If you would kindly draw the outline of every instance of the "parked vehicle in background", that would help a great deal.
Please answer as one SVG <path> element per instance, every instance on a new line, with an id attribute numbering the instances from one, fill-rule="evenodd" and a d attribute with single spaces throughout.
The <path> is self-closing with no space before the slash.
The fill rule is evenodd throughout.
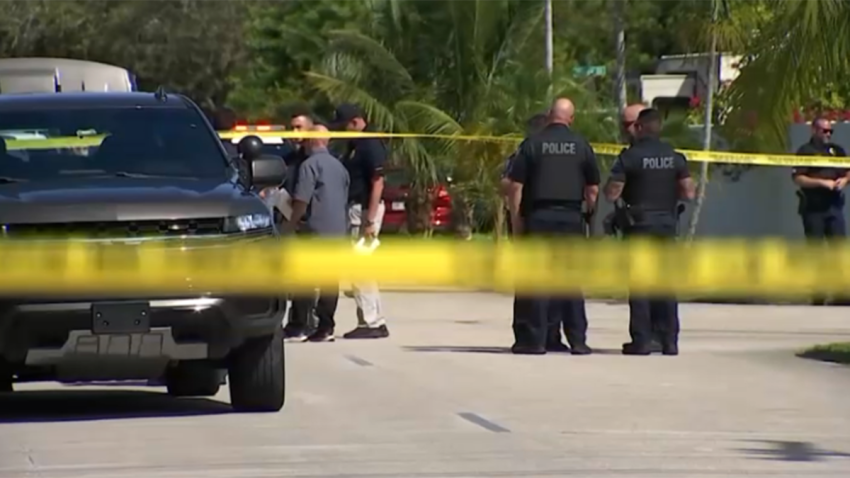
<path id="1" fill-rule="evenodd" d="M 137 87 L 135 75 L 121 67 L 90 61 L 56 58 L 8 58 L 0 60 L 0 94 L 26 93 L 91 92 L 128 92 L 137 91 Z"/>
<path id="2" fill-rule="evenodd" d="M 406 232 L 409 228 L 410 222 L 408 216 L 412 208 L 410 190 L 410 177 L 403 168 L 390 168 L 385 171 L 385 185 L 383 195 L 383 199 L 385 206 L 385 213 L 381 232 L 393 233 Z M 428 220 L 431 228 L 436 232 L 448 232 L 452 230 L 452 201 L 447 187 L 450 182 L 448 177 L 443 183 L 439 184 L 429 192 L 433 198 Z"/>
<path id="3" fill-rule="evenodd" d="M 243 137 L 259 133 L 269 133 L 285 131 L 286 127 L 282 125 L 276 125 L 265 123 L 249 124 L 240 122 L 235 125 L 234 130 L 227 132 L 232 134 L 230 140 L 235 146 Z M 267 135 L 262 135 L 261 138 L 263 142 L 263 154 L 279 156 L 284 157 L 292 151 L 293 146 L 289 139 Z"/>

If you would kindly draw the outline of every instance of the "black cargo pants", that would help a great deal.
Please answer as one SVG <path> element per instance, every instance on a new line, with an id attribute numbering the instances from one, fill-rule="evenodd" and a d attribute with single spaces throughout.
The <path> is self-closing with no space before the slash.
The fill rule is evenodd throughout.
<path id="1" fill-rule="evenodd" d="M 550 319 L 559 318 L 563 326 L 569 345 L 574 347 L 586 345 L 587 320 L 583 295 L 579 294 L 569 296 L 532 296 L 517 298 L 520 304 L 525 301 L 528 314 L 515 314 L 513 328 L 516 344 L 532 347 L 545 347 L 549 339 L 550 332 Z M 550 206 L 531 211 L 525 219 L 525 234 L 534 237 L 550 237 L 555 239 L 569 237 L 585 237 L 584 221 L 580 208 Z"/>
<path id="2" fill-rule="evenodd" d="M 648 297 L 629 295 L 630 316 L 629 331 L 633 344 L 640 347 L 648 347 L 654 337 L 660 340 L 662 345 L 677 346 L 680 327 L 678 312 L 678 303 L 675 297 Z M 645 220 L 628 227 L 624 232 L 624 238 L 651 238 L 663 241 L 668 240 L 673 241 L 676 235 L 676 226 L 677 218 L 673 214 L 661 213 L 645 214 Z"/>

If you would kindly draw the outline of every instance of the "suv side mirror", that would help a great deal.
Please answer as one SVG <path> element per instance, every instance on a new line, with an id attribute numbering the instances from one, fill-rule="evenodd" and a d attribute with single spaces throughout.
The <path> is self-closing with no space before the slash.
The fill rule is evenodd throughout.
<path id="1" fill-rule="evenodd" d="M 251 184 L 255 189 L 260 190 L 271 187 L 279 187 L 286 180 L 287 174 L 287 167 L 283 158 L 277 156 L 267 155 L 262 155 L 250 161 L 251 177 Z"/>

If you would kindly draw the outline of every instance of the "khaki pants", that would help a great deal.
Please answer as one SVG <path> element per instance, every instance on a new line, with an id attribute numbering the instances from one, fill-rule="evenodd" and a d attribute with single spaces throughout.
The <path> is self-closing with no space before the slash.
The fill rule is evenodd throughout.
<path id="1" fill-rule="evenodd" d="M 375 328 L 385 324 L 385 319 L 383 315 L 379 289 L 376 281 L 367 283 L 353 284 L 353 293 L 357 309 L 358 326 Z M 361 236 L 361 227 L 364 214 L 363 208 L 360 204 L 349 206 L 348 213 L 350 230 L 353 241 L 357 241 Z M 374 223 L 377 235 L 380 231 L 386 207 L 381 203 L 376 214 Z"/>

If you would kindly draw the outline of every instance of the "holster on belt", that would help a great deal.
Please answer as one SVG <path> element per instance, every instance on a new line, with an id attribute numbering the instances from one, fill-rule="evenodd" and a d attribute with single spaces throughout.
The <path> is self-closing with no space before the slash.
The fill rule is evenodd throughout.
<path id="1" fill-rule="evenodd" d="M 619 230 L 624 230 L 635 225 L 636 219 L 633 211 L 630 205 L 629 205 L 620 199 L 615 202 L 614 220 Z"/>
<path id="2" fill-rule="evenodd" d="M 799 189 L 795 192 L 798 198 L 798 214 L 803 215 L 806 209 L 807 205 L 805 194 L 800 190 Z"/>
<path id="3" fill-rule="evenodd" d="M 610 236 L 616 236 L 620 230 L 616 220 L 616 212 L 612 212 L 604 218 L 602 225 L 603 227 L 604 234 Z"/>
<path id="4" fill-rule="evenodd" d="M 593 237 L 595 232 L 594 229 L 594 224 L 593 220 L 595 215 L 595 211 L 589 208 L 582 212 L 582 218 L 585 224 L 586 237 Z"/>

